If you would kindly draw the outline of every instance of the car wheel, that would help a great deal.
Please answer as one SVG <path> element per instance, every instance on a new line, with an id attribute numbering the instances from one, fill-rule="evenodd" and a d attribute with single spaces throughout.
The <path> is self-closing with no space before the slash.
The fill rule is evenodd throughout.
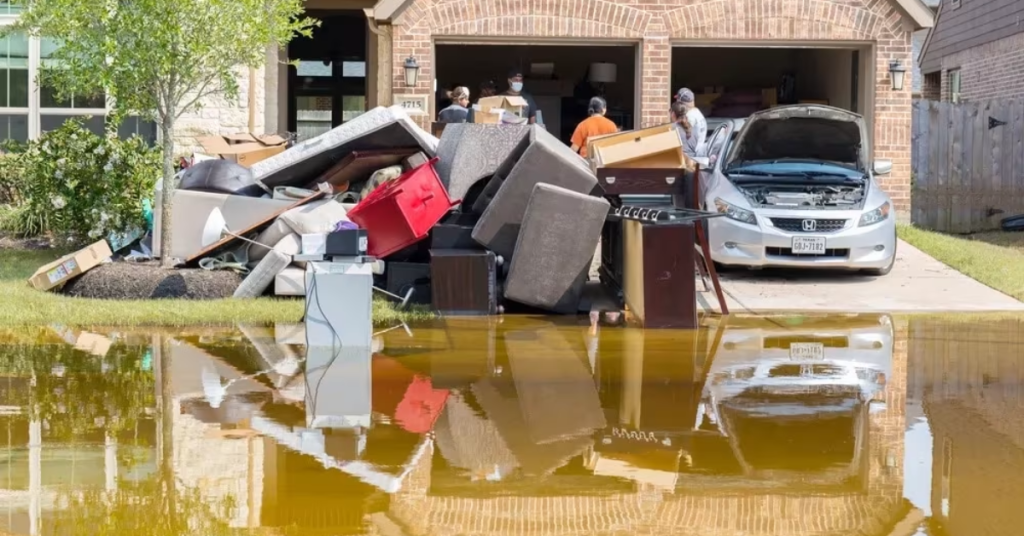
<path id="1" fill-rule="evenodd" d="M 894 252 L 892 256 L 892 260 L 889 265 L 883 268 L 875 269 L 867 269 L 863 270 L 863 273 L 873 276 L 884 276 L 890 273 L 893 268 L 895 264 L 896 258 L 896 249 L 894 245 Z M 898 244 L 898 241 L 895 241 L 894 244 Z"/>

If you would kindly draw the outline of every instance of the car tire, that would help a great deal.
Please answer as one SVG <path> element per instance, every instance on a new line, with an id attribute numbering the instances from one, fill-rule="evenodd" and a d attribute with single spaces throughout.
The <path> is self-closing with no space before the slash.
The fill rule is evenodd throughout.
<path id="1" fill-rule="evenodd" d="M 892 256 L 892 260 L 889 265 L 883 268 L 873 269 L 866 269 L 861 271 L 867 275 L 876 276 L 884 276 L 889 274 L 895 265 L 898 246 L 894 246 L 894 251 Z M 898 245 L 898 240 L 893 242 Z"/>

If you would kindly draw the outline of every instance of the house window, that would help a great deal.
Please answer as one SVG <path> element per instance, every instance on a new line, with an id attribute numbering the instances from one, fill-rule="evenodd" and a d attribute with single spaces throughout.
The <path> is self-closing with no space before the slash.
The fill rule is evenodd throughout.
<path id="1" fill-rule="evenodd" d="M 949 70 L 947 74 L 948 78 L 949 92 L 949 101 L 952 103 L 959 103 L 961 99 L 961 74 L 960 69 L 955 69 L 953 70 Z"/>
<path id="2" fill-rule="evenodd" d="M 957 9 L 961 7 L 961 0 L 950 0 L 953 9 Z"/>
<path id="3" fill-rule="evenodd" d="M 60 128 L 68 119 L 86 116 L 91 116 L 85 123 L 86 128 L 98 134 L 104 134 L 104 122 L 109 110 L 109 104 L 103 92 L 98 91 L 90 95 L 77 95 L 67 99 L 59 99 L 54 89 L 39 79 L 38 74 L 45 69 L 60 68 L 52 57 L 59 44 L 53 40 L 27 36 L 20 32 L 0 39 L 0 142 L 11 140 L 23 142 L 36 138 L 44 132 Z M 156 128 L 152 121 L 128 119 L 129 126 L 119 127 L 119 134 L 126 137 L 137 132 L 151 142 L 156 142 Z M 8 1 L 0 0 L 0 26 L 12 24 L 22 8 Z"/>

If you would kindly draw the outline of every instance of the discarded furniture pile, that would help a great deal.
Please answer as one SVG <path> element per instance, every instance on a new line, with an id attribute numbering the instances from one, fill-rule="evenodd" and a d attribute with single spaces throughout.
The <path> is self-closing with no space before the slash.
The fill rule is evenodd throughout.
<path id="1" fill-rule="evenodd" d="M 327 317 L 348 299 L 327 305 L 322 288 L 311 306 L 311 285 L 317 285 L 314 264 L 343 260 L 347 267 L 319 271 L 358 274 L 376 289 L 406 303 L 427 304 L 442 315 L 494 315 L 510 310 L 572 314 L 593 309 L 602 299 L 617 311 L 622 300 L 640 320 L 654 327 L 695 327 L 695 267 L 718 288 L 699 222 L 712 215 L 695 209 L 697 167 L 683 154 L 678 132 L 669 125 L 605 136 L 591 140 L 588 162 L 539 125 L 462 123 L 446 125 L 439 140 L 417 126 L 400 107 L 378 107 L 318 137 L 286 147 L 276 138 L 222 139 L 222 143 L 206 142 L 220 157 L 197 162 L 182 173 L 174 195 L 169 252 L 187 268 L 238 270 L 246 275 L 234 297 L 245 298 L 267 294 L 307 297 L 307 317 Z M 603 236 L 602 268 L 603 297 L 584 296 L 594 257 Z M 151 252 L 161 251 L 162 190 L 157 187 Z M 649 196 L 643 203 L 630 199 L 635 193 Z M 370 293 L 368 284 L 357 290 L 329 291 Z M 255 151 L 261 154 L 247 159 L 239 156 Z M 242 142 L 249 150 L 231 149 Z"/>

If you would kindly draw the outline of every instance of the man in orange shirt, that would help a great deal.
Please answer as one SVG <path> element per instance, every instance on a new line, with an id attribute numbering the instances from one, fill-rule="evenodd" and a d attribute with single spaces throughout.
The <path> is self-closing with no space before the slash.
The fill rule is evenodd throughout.
<path id="1" fill-rule="evenodd" d="M 589 117 L 580 123 L 575 130 L 571 139 L 571 148 L 585 158 L 587 157 L 587 142 L 589 138 L 617 132 L 618 128 L 613 122 L 605 117 L 607 109 L 607 105 L 604 99 L 600 97 L 593 97 L 590 101 L 588 108 Z"/>

